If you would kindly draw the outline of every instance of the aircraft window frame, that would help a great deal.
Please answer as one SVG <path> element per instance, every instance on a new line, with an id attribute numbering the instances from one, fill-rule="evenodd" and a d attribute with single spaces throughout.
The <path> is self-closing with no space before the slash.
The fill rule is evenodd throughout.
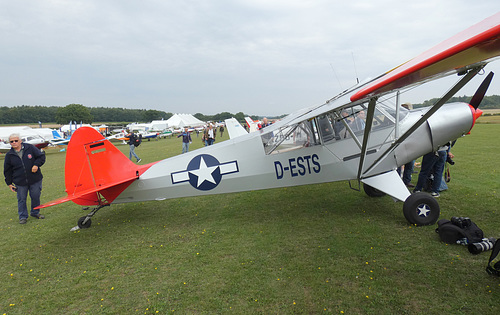
<path id="1" fill-rule="evenodd" d="M 347 107 L 339 108 L 316 117 L 319 127 L 320 125 L 321 138 L 323 143 L 329 143 L 333 141 L 338 141 L 351 138 L 353 133 L 356 136 L 361 136 L 364 132 L 364 128 L 354 128 L 352 123 L 357 117 L 361 111 L 367 112 L 367 103 L 362 103 Z M 387 128 L 394 128 L 396 123 L 396 109 L 386 104 L 380 103 L 375 108 L 372 126 L 372 131 Z M 328 117 L 330 123 L 333 128 L 333 138 L 331 138 L 330 134 L 324 134 L 320 121 L 323 117 Z M 407 115 L 409 111 L 403 107 L 400 110 L 399 120 L 401 121 Z M 344 112 L 347 116 L 343 116 Z"/>
<path id="2" fill-rule="evenodd" d="M 261 135 L 261 139 L 263 143 L 266 156 L 267 155 L 281 153 L 321 144 L 319 132 L 314 118 L 289 126 L 285 126 L 273 132 L 269 132 Z M 286 141 L 291 142 L 290 144 L 282 144 Z"/>
<path id="3" fill-rule="evenodd" d="M 332 123 L 332 119 L 328 112 L 322 115 L 317 117 L 316 116 L 317 124 L 319 127 L 320 138 L 322 143 L 326 143 L 331 141 L 335 139 L 335 134 L 334 127 Z"/>
<path id="4" fill-rule="evenodd" d="M 293 125 L 284 126 L 273 132 L 262 133 L 261 137 L 264 147 L 266 155 L 281 153 L 315 145 L 325 144 L 361 136 L 364 134 L 364 128 L 366 124 L 366 115 L 363 119 L 360 114 L 361 111 L 367 112 L 368 108 L 368 103 L 360 103 L 346 107 L 338 108 Z M 386 104 L 380 103 L 375 108 L 372 126 L 372 131 L 387 128 L 395 128 L 396 124 L 396 109 Z M 410 111 L 401 106 L 399 120 L 403 120 Z M 365 120 L 355 128 L 353 122 L 357 119 Z M 326 134 L 323 129 L 326 126 L 333 129 Z M 327 119 L 327 124 L 321 121 L 323 119 Z M 339 130 L 338 124 L 343 124 Z M 344 111 L 348 116 L 343 116 Z M 289 144 L 283 144 L 286 140 Z"/>

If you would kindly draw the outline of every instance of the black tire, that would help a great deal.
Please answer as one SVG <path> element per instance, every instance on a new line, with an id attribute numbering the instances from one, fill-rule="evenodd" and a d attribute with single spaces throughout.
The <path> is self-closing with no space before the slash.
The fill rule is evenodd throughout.
<path id="1" fill-rule="evenodd" d="M 366 194 L 371 197 L 382 197 L 386 195 L 387 194 L 375 188 L 364 183 L 363 184 L 363 188 Z"/>
<path id="2" fill-rule="evenodd" d="M 78 227 L 81 229 L 90 228 L 91 224 L 91 219 L 89 218 L 84 224 L 84 222 L 86 218 L 86 216 L 82 217 L 78 220 Z"/>
<path id="3" fill-rule="evenodd" d="M 405 201 L 403 207 L 403 211 L 405 218 L 412 224 L 419 225 L 430 225 L 435 224 L 438 219 L 440 215 L 440 208 L 438 203 L 435 198 L 425 193 L 420 192 L 410 195 Z"/>

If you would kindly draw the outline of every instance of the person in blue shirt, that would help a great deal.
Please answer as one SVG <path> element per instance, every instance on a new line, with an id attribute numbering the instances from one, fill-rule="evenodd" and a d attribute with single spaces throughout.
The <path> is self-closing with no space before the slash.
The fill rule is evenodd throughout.
<path id="1" fill-rule="evenodd" d="M 184 130 L 185 131 L 177 136 L 178 138 L 182 136 L 183 137 L 182 142 L 182 152 L 181 154 L 185 153 L 189 151 L 189 145 L 192 141 L 190 134 L 188 131 L 188 127 L 185 127 Z"/>

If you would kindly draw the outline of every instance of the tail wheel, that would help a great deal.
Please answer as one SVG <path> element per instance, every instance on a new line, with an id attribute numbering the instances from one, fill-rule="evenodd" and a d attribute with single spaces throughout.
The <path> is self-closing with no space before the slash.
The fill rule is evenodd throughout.
<path id="1" fill-rule="evenodd" d="M 439 217 L 440 213 L 440 208 L 438 203 L 435 198 L 425 193 L 420 192 L 410 195 L 405 201 L 403 207 L 403 212 L 405 217 L 411 224 L 420 225 L 430 225 L 435 224 Z"/>
<path id="2" fill-rule="evenodd" d="M 363 184 L 363 188 L 366 194 L 371 197 L 382 197 L 386 195 L 385 193 L 375 188 L 364 183 Z"/>
<path id="3" fill-rule="evenodd" d="M 78 221 L 78 226 L 80 229 L 89 228 L 90 228 L 91 224 L 91 220 L 89 217 L 87 220 L 87 216 L 82 216 Z"/>

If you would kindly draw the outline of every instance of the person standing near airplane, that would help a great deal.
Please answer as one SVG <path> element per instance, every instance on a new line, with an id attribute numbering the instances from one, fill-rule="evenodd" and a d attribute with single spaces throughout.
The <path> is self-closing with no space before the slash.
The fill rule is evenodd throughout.
<path id="1" fill-rule="evenodd" d="M 185 131 L 177 136 L 178 138 L 182 136 L 183 137 L 182 146 L 182 153 L 180 154 L 187 153 L 189 150 L 189 145 L 192 141 L 190 134 L 188 131 L 188 127 L 185 127 L 184 130 Z"/>
<path id="2" fill-rule="evenodd" d="M 261 124 L 259 129 L 263 129 L 262 128 L 272 125 L 267 121 L 269 120 L 265 117 L 264 117 Z"/>
<path id="3" fill-rule="evenodd" d="M 447 145 L 442 146 L 436 151 L 430 152 L 423 156 L 421 164 L 421 169 L 419 174 L 417 183 L 414 190 L 414 193 L 420 192 L 424 187 L 430 175 L 433 174 L 433 178 L 432 187 L 429 187 L 432 196 L 436 198 L 440 196 L 439 192 L 439 188 L 441 185 L 441 181 L 443 177 L 444 165 L 445 165 L 447 153 L 449 148 L 449 144 L 445 144 Z"/>
<path id="4" fill-rule="evenodd" d="M 130 139 L 129 140 L 128 142 L 130 151 L 129 152 L 129 159 L 132 160 L 132 156 L 134 156 L 136 159 L 138 164 L 142 159 L 139 158 L 135 152 L 135 143 L 136 135 L 131 131 L 125 136 Z"/>
<path id="5" fill-rule="evenodd" d="M 45 153 L 37 148 L 33 145 L 28 143 L 22 143 L 19 134 L 10 134 L 9 139 L 11 149 L 6 153 L 4 161 L 4 173 L 5 181 L 11 191 L 17 193 L 19 222 L 21 224 L 25 224 L 28 218 L 27 203 L 26 205 L 28 191 L 31 199 L 31 204 L 30 215 L 38 219 L 45 219 L 44 215 L 40 214 L 38 209 L 33 209 L 40 205 L 40 199 L 42 187 L 42 182 L 43 176 L 40 168 L 46 161 Z"/>
<path id="6" fill-rule="evenodd" d="M 209 124 L 208 128 L 205 131 L 205 140 L 207 145 L 211 145 L 215 142 L 216 132 L 213 128 L 212 124 Z"/>

